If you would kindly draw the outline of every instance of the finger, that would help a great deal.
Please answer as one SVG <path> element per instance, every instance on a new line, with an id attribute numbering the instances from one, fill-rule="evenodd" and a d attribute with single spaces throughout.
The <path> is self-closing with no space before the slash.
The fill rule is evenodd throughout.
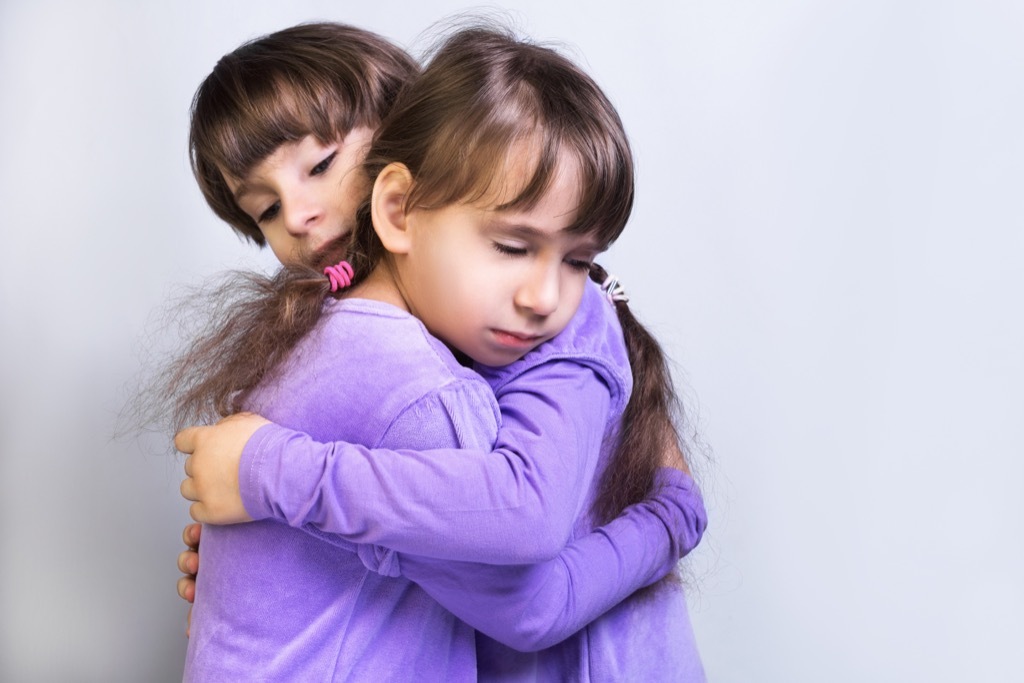
<path id="1" fill-rule="evenodd" d="M 178 578 L 177 585 L 177 594 L 183 599 L 189 602 L 194 602 L 195 594 L 195 581 L 189 577 L 183 577 Z"/>
<path id="2" fill-rule="evenodd" d="M 177 450 L 183 453 L 192 453 L 195 449 L 195 441 L 199 432 L 204 427 L 198 426 L 196 427 L 189 427 L 182 430 L 177 433 L 174 438 L 174 445 Z"/>
<path id="3" fill-rule="evenodd" d="M 198 537 L 199 533 L 198 530 L 201 526 L 194 523 L 189 523 L 183 528 L 182 537 L 183 543 L 190 548 L 194 549 L 198 544 Z"/>
<path id="4" fill-rule="evenodd" d="M 191 621 L 192 607 L 190 606 L 187 613 L 186 624 L 186 637 L 190 637 L 190 625 Z"/>
<path id="5" fill-rule="evenodd" d="M 190 550 L 187 550 L 182 552 L 178 555 L 177 562 L 178 569 L 184 574 L 189 575 L 195 575 L 198 570 L 198 553 Z"/>
<path id="6" fill-rule="evenodd" d="M 182 536 L 184 544 L 193 550 L 198 549 L 201 531 L 201 525 L 196 523 L 190 523 L 184 528 Z"/>
<path id="7" fill-rule="evenodd" d="M 187 477 L 192 477 L 192 455 L 185 458 L 184 465 L 184 471 Z"/>
<path id="8" fill-rule="evenodd" d="M 199 497 L 196 485 L 194 479 L 189 477 L 183 480 L 180 486 L 180 493 L 186 500 L 193 501 L 198 501 Z"/>
<path id="9" fill-rule="evenodd" d="M 201 502 L 193 502 L 189 509 L 190 515 L 195 521 L 202 523 L 202 522 L 206 521 L 205 512 L 205 508 Z"/>

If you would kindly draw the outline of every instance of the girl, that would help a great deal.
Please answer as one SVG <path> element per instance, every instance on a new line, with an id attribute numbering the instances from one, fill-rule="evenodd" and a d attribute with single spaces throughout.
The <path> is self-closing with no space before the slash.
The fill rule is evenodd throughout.
<path id="1" fill-rule="evenodd" d="M 319 249 L 353 230 L 356 208 L 366 193 L 363 174 L 359 172 L 370 138 L 392 105 L 400 88 L 420 70 L 413 58 L 378 34 L 339 23 L 321 22 L 296 25 L 250 41 L 222 57 L 198 89 L 192 103 L 189 142 L 193 172 L 204 197 L 213 211 L 244 239 L 269 248 L 282 263 L 297 263 L 314 258 Z M 244 206 L 262 200 L 258 186 L 241 187 L 238 182 L 253 166 L 277 156 L 293 145 L 317 157 L 301 189 L 305 198 L 290 216 L 275 215 L 272 205 L 253 218 Z M 308 193 L 321 193 L 324 201 L 314 215 L 300 211 L 308 205 Z"/>
<path id="2" fill-rule="evenodd" d="M 356 285 L 349 297 L 321 307 L 317 281 L 285 278 L 275 309 L 260 305 L 234 337 L 228 325 L 227 362 L 221 367 L 223 344 L 200 346 L 194 376 L 202 379 L 184 401 L 184 408 L 246 405 L 323 440 L 339 438 L 376 445 L 489 447 L 497 429 L 494 400 L 405 312 L 412 313 L 456 350 L 489 367 L 507 421 L 571 427 L 554 474 L 524 459 L 539 434 L 507 447 L 507 458 L 405 453 L 362 459 L 377 481 L 407 496 L 402 501 L 374 498 L 426 516 L 452 545 L 433 544 L 414 517 L 390 529 L 363 526 L 367 518 L 345 516 L 349 500 L 332 501 L 333 484 L 308 486 L 313 467 L 324 477 L 338 464 L 320 451 L 280 468 L 272 456 L 280 446 L 283 427 L 264 426 L 246 447 L 244 487 L 254 485 L 246 507 L 265 507 L 309 531 L 309 537 L 269 523 L 206 530 L 188 672 L 215 677 L 245 665 L 294 677 L 384 675 L 424 663 L 441 679 L 471 677 L 472 633 L 446 616 L 411 583 L 375 578 L 311 535 L 341 543 L 306 524 L 310 522 L 361 543 L 388 540 L 392 550 L 357 548 L 367 567 L 413 579 L 469 623 L 514 642 L 516 633 L 532 634 L 518 646 L 554 643 L 614 603 L 597 594 L 622 597 L 660 574 L 626 577 L 622 552 L 644 551 L 648 539 L 635 515 L 626 514 L 593 535 L 581 533 L 647 493 L 657 462 L 640 463 L 626 492 L 608 472 L 637 453 L 622 447 L 613 460 L 575 457 L 577 452 L 598 454 L 603 440 L 615 437 L 630 389 L 629 368 L 609 303 L 586 281 L 591 259 L 620 234 L 632 202 L 632 180 L 628 149 L 615 112 L 590 80 L 556 54 L 486 31 L 464 31 L 447 42 L 381 128 L 368 160 L 374 193 L 350 252 Z M 646 629 L 680 628 L 685 640 L 671 644 L 696 676 L 700 670 L 679 589 L 626 604 L 562 646 L 527 657 L 481 639 L 480 676 L 499 671 L 565 678 L 592 676 L 645 675 L 640 665 L 656 657 L 648 649 L 630 660 L 613 656 L 642 650 L 620 632 L 643 610 Z M 511 518 L 561 478 L 576 495 L 554 507 L 575 517 L 572 533 L 581 537 L 555 561 L 529 567 L 487 567 L 425 557 L 515 562 L 535 559 L 525 542 L 518 553 L 501 552 L 507 538 L 457 539 Z M 572 620 L 530 619 L 558 578 L 591 571 L 575 584 L 586 587 L 569 607 Z M 261 598 L 269 578 L 289 577 L 298 588 L 258 614 L 231 615 L 229 605 Z M 184 492 L 215 513 L 203 493 L 207 458 L 189 457 Z M 661 404 L 647 445 L 675 441 Z M 464 491 L 465 481 L 497 482 L 502 470 L 519 478 L 519 486 Z M 253 564 L 267 543 L 285 550 L 270 569 Z M 240 350 L 253 328 L 273 332 L 263 343 Z M 669 396 L 663 374 L 641 398 Z M 460 495 L 444 506 L 433 484 L 461 481 L 440 491 Z M 599 497 L 588 486 L 600 470 L 608 484 Z M 190 452 L 196 432 L 185 432 L 177 445 Z M 681 473 L 674 486 L 690 495 L 693 483 Z M 562 404 L 564 392 L 572 392 L 591 404 Z M 400 471 L 403 459 L 413 463 L 414 481 Z M 692 495 L 679 509 L 682 517 L 695 511 Z M 627 445 L 633 421 L 627 423 L 620 442 Z M 293 316 L 281 332 L 281 313 Z M 536 627 L 553 623 L 554 636 Z M 289 647 L 275 647 L 290 632 Z M 454 462 L 454 476 L 440 473 Z M 266 484 L 284 481 L 279 492 Z"/>

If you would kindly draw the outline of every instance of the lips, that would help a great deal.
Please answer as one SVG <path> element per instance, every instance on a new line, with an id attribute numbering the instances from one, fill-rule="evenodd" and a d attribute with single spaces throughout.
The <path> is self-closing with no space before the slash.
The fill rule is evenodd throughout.
<path id="1" fill-rule="evenodd" d="M 517 349 L 529 349 L 537 345 L 543 341 L 543 336 L 534 334 L 525 334 L 503 330 L 496 329 L 492 331 L 496 340 L 500 345 Z"/>

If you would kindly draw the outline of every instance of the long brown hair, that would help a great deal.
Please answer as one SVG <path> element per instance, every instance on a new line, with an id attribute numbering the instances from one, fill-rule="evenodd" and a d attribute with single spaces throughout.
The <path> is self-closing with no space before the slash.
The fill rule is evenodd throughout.
<path id="1" fill-rule="evenodd" d="M 414 182 L 405 199 L 405 211 L 440 208 L 453 203 L 479 201 L 492 196 L 505 175 L 513 147 L 523 142 L 535 149 L 533 173 L 516 197 L 497 208 L 529 207 L 547 192 L 561 155 L 569 154 L 576 162 L 582 195 L 572 230 L 594 236 L 605 247 L 621 234 L 631 211 L 635 191 L 631 150 L 617 113 L 598 86 L 572 62 L 552 49 L 523 41 L 492 27 L 460 30 L 444 42 L 424 71 L 402 91 L 376 135 L 364 167 L 372 179 L 387 165 L 398 161 L 408 167 Z M 252 295 L 234 303 L 226 322 L 199 340 L 182 359 L 176 372 L 179 420 L 240 411 L 248 394 L 273 371 L 295 344 L 318 322 L 328 282 L 315 271 L 287 268 L 274 279 L 249 278 L 244 290 Z M 603 476 L 593 513 L 604 522 L 647 496 L 664 450 L 679 443 L 674 424 L 675 396 L 665 359 L 656 343 L 622 303 L 617 304 L 634 377 L 633 393 L 623 418 L 620 443 Z M 355 271 L 356 284 L 387 256 L 373 228 L 367 200 L 360 209 L 357 227 L 345 249 Z M 595 265 L 593 277 L 603 279 L 601 268 Z"/>
<path id="2" fill-rule="evenodd" d="M 241 235 L 261 246 L 266 242 L 256 223 L 238 207 L 222 173 L 241 178 L 283 144 L 313 135 L 325 144 L 343 139 L 352 128 L 362 126 L 376 128 L 390 108 L 401 87 L 418 72 L 418 65 L 407 53 L 384 38 L 363 29 L 336 23 L 311 23 L 294 26 L 247 42 L 222 58 L 198 88 L 192 103 L 189 141 L 191 166 L 201 191 L 213 211 Z"/>
<path id="3" fill-rule="evenodd" d="M 627 507 L 648 498 L 653 488 L 655 473 L 664 460 L 666 451 L 674 451 L 682 466 L 689 470 L 689 449 L 680 431 L 683 418 L 683 408 L 675 390 L 668 359 L 657 340 L 634 316 L 625 300 L 614 303 L 625 341 L 633 379 L 632 391 L 622 417 L 616 448 L 609 465 L 602 474 L 592 513 L 599 523 L 605 523 L 615 518 Z M 591 268 L 591 279 L 599 283 L 604 283 L 608 275 L 603 267 L 595 263 Z"/>

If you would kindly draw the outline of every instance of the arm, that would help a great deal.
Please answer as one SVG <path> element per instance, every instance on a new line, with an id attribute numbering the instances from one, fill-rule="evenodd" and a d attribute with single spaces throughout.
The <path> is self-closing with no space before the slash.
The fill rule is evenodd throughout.
<path id="1" fill-rule="evenodd" d="M 678 559 L 696 547 L 706 526 L 706 513 L 698 490 L 692 479 L 682 471 L 665 468 L 658 472 L 655 496 L 629 508 L 615 520 L 570 544 L 553 560 L 529 566 L 498 566 L 445 561 L 406 555 L 400 557 L 400 573 L 415 582 L 452 613 L 481 632 L 519 651 L 532 651 L 549 647 L 567 638 L 642 587 L 648 586 L 672 571 Z"/>
<path id="2" fill-rule="evenodd" d="M 497 566 L 438 560 L 408 555 L 384 563 L 378 549 L 360 548 L 360 556 L 372 558 L 366 565 L 375 570 L 387 565 L 390 575 L 402 575 L 418 584 L 448 610 L 473 627 L 508 646 L 524 652 L 549 647 L 568 637 L 634 592 L 671 573 L 676 561 L 697 546 L 706 527 L 706 514 L 699 491 L 687 472 L 665 467 L 657 474 L 656 493 L 648 500 L 629 508 L 612 522 L 567 546 L 555 559 L 530 566 Z M 194 575 L 198 567 L 198 524 L 185 529 L 185 542 L 191 548 L 179 557 L 179 570 L 192 576 L 179 579 L 179 595 L 191 602 L 193 593 L 183 589 L 183 582 L 194 589 Z"/>
<path id="3" fill-rule="evenodd" d="M 499 564 L 524 564 L 552 558 L 567 544 L 593 478 L 606 429 L 610 399 L 607 388 L 595 371 L 573 362 L 550 362 L 529 370 L 507 385 L 499 398 L 503 422 L 493 451 L 448 449 L 425 451 L 374 449 L 340 442 L 321 445 L 301 433 L 275 425 L 262 426 L 244 446 L 238 481 L 246 511 L 255 519 L 276 518 L 298 528 L 309 524 L 359 544 L 374 544 L 421 556 Z M 403 443 L 401 432 L 388 435 L 388 443 Z"/>
<path id="4" fill-rule="evenodd" d="M 522 650 L 537 649 L 561 641 L 641 587 L 646 586 L 671 571 L 676 561 L 698 543 L 705 524 L 703 506 L 695 486 L 685 473 L 663 470 L 658 481 L 664 485 L 651 499 L 632 508 L 611 523 L 575 542 L 554 559 L 532 566 L 486 566 L 398 554 L 380 547 L 360 546 L 359 554 L 370 569 L 392 575 L 402 574 L 417 583 L 460 618 L 507 645 Z M 507 392 L 501 397 L 506 416 L 530 416 L 529 429 L 539 438 L 577 443 L 581 432 L 602 435 L 607 415 L 607 393 L 595 374 L 571 363 L 563 366 L 582 382 L 566 382 L 563 374 L 553 376 L 576 392 L 587 391 L 599 399 L 597 405 L 574 401 L 554 401 L 536 392 Z M 362 493 L 357 505 L 386 507 L 409 501 L 401 496 L 419 496 L 428 499 L 432 483 L 405 494 L 401 479 L 372 457 L 389 451 L 366 451 L 387 493 Z M 497 462 L 507 462 L 486 451 L 444 450 L 421 454 L 410 452 L 412 457 L 439 456 L 412 461 L 445 475 L 453 458 L 490 458 Z M 318 496 L 336 496 L 331 490 L 321 494 L 317 487 L 331 488 L 330 478 L 318 477 L 313 490 L 285 502 L 305 511 L 296 519 L 304 520 L 320 506 L 332 507 Z M 426 507 L 418 511 L 393 531 L 368 526 L 363 534 L 369 537 L 391 533 L 396 537 L 418 538 L 420 522 L 433 513 Z M 445 539 L 426 537 L 423 542 L 427 551 L 417 555 L 443 555 L 450 538 L 464 533 L 473 539 L 478 529 L 442 529 Z M 529 538 L 538 530 L 513 523 L 488 540 L 500 547 L 511 537 L 524 533 Z M 388 441 L 403 443 L 402 429 L 422 429 L 422 414 L 398 422 Z M 263 427 L 247 448 L 280 432 L 309 443 L 309 438 L 274 426 Z M 587 462 L 588 479 L 574 478 L 583 491 L 592 477 L 595 457 L 574 456 L 577 461 Z M 543 482 L 543 473 L 532 472 L 544 463 L 524 463 L 523 477 Z M 469 433 L 457 418 L 449 417 L 450 433 Z M 260 475 L 289 477 L 288 467 Z M 518 412 L 510 411 L 508 398 L 516 394 Z M 291 488 L 287 482 L 278 482 L 286 496 Z M 595 452 L 600 449 L 600 437 L 590 442 Z M 534 389 L 543 378 L 527 378 Z M 581 503 L 577 500 L 570 510 L 574 517 Z M 433 415 L 432 422 L 441 422 L 441 412 Z M 344 499 L 340 496 L 333 504 L 344 506 Z M 557 418 L 557 429 L 552 425 L 552 414 Z M 303 499 L 312 495 L 312 504 Z"/>

